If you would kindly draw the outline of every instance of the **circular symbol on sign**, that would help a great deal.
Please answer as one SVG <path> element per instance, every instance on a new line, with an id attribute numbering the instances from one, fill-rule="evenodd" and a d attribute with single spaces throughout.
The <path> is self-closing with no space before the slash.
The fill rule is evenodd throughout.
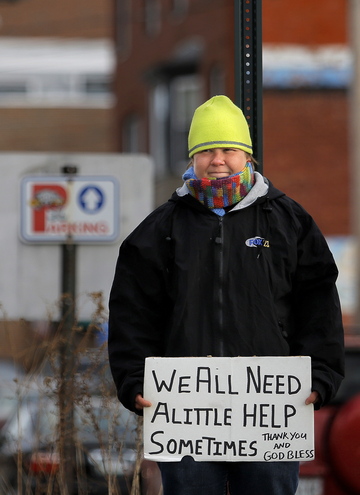
<path id="1" fill-rule="evenodd" d="M 103 207 L 105 198 L 103 193 L 101 189 L 94 185 L 90 185 L 83 188 L 80 192 L 78 197 L 79 203 L 81 207 L 85 212 L 90 214 L 97 213 Z"/>

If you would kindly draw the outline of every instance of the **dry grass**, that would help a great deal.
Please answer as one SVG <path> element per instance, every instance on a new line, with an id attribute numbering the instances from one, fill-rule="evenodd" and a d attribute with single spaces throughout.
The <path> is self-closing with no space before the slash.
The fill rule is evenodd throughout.
<path id="1" fill-rule="evenodd" d="M 122 407 L 116 398 L 116 392 L 107 361 L 107 350 L 103 324 L 107 318 L 101 293 L 90 294 L 95 307 L 91 322 L 84 328 L 74 318 L 69 329 L 67 318 L 63 318 L 56 324 L 49 320 L 48 336 L 42 341 L 35 339 L 33 349 L 29 348 L 27 352 L 43 358 L 25 377 L 14 380 L 14 389 L 7 394 L 13 394 L 15 407 L 12 418 L 2 430 L 0 449 L 0 495 L 51 495 L 85 495 L 96 493 L 143 495 L 157 495 L 159 491 L 157 473 L 155 484 L 148 480 L 141 488 L 142 443 L 141 434 L 141 422 Z M 104 341 L 103 345 L 95 345 L 98 340 Z M 99 486 L 99 492 L 94 492 L 95 486 Z M 119 485 L 119 472 L 123 474 Z M 31 434 L 28 424 L 32 423 Z"/>

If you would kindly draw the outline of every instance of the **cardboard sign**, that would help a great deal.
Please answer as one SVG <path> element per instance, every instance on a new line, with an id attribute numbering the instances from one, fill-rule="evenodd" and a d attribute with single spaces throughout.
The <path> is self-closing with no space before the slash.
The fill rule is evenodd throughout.
<path id="1" fill-rule="evenodd" d="M 314 459 L 313 422 L 313 406 L 304 404 L 311 391 L 311 358 L 302 357 L 249 357 L 219 358 L 215 357 L 187 358 L 146 358 L 145 370 L 144 397 L 152 402 L 152 407 L 144 409 L 144 458 L 159 461 L 179 461 L 185 456 L 191 456 L 197 461 L 309 461 Z"/>

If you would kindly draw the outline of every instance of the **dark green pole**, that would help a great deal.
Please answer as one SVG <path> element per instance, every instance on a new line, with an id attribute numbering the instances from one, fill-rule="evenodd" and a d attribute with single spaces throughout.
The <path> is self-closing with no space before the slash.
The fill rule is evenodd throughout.
<path id="1" fill-rule="evenodd" d="M 74 472 L 76 472 L 76 467 L 74 429 L 74 378 L 76 357 L 74 344 L 76 315 L 75 314 L 76 262 L 76 246 L 70 234 L 66 242 L 62 246 L 62 279 L 61 284 L 62 300 L 61 317 L 60 370 L 59 405 L 60 421 L 59 427 L 60 435 L 60 446 L 61 469 L 60 474 L 62 487 L 66 487 L 66 492 L 70 495 L 73 493 L 74 485 Z M 62 168 L 62 172 L 68 183 L 69 188 L 71 188 L 72 178 L 77 172 L 77 166 L 67 165 Z"/>
<path id="2" fill-rule="evenodd" d="M 253 155 L 259 163 L 257 168 L 261 173 L 263 170 L 263 135 L 262 92 L 262 0 L 234 0 L 235 38 L 235 102 L 242 110 L 248 122 L 253 143 Z"/>

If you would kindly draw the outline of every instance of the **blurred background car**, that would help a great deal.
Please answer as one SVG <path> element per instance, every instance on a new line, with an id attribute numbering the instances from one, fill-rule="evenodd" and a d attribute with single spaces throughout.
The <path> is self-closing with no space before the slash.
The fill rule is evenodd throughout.
<path id="1" fill-rule="evenodd" d="M 74 494 L 81 493 L 97 495 L 111 493 L 126 494 L 130 493 L 136 458 L 136 417 L 121 406 L 115 398 L 101 398 L 97 396 L 86 396 L 74 406 L 73 415 L 74 467 L 72 485 Z M 60 493 L 58 476 L 60 467 L 59 409 L 55 397 L 43 396 L 33 389 L 21 400 L 13 415 L 5 424 L 1 433 L 0 450 L 0 494 L 16 493 L 21 488 L 23 493 Z"/>
<path id="2" fill-rule="evenodd" d="M 26 374 L 25 370 L 21 365 L 16 363 L 11 359 L 6 359 L 4 358 L 0 360 L 0 375 L 1 379 L 0 384 L 0 431 L 4 424 L 10 416 L 16 406 L 16 398 L 18 386 L 25 378 Z"/>

